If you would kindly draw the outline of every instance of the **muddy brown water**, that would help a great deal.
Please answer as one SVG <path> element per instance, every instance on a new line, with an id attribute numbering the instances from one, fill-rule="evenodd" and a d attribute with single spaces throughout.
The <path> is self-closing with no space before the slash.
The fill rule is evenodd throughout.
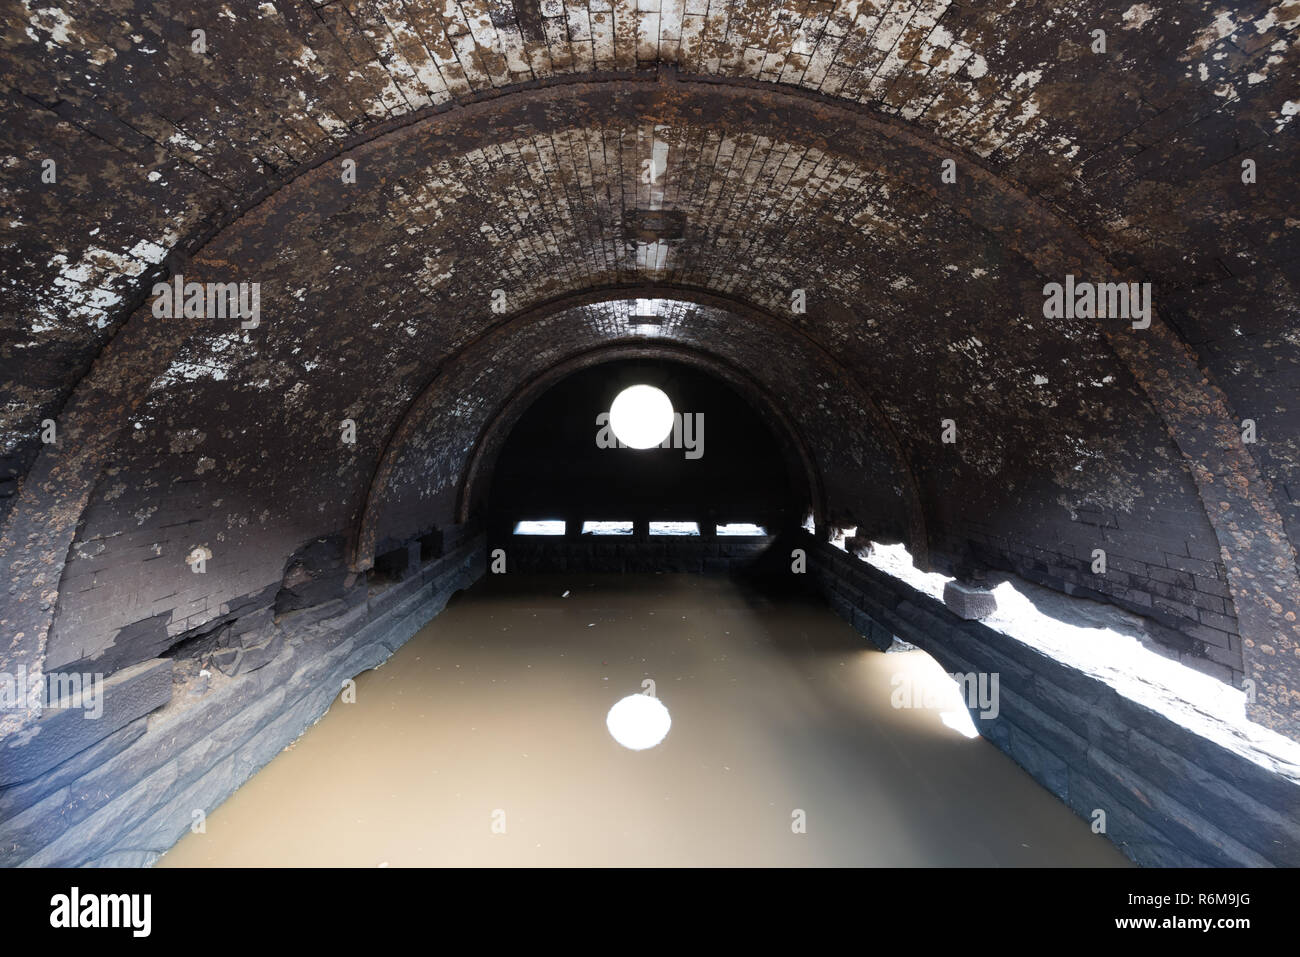
<path id="1" fill-rule="evenodd" d="M 804 599 L 764 596 L 726 578 L 666 575 L 489 577 L 455 600 L 384 665 L 357 677 L 355 704 L 336 700 L 325 716 L 206 818 L 206 833 L 188 833 L 160 862 L 160 866 L 679 865 L 1128 865 L 1116 849 L 992 745 L 946 727 L 937 708 L 894 708 L 891 699 L 904 680 L 919 688 L 943 673 L 923 651 L 877 652 L 825 606 Z M 612 740 L 604 716 L 619 698 L 640 692 L 647 677 L 672 717 L 671 731 L 658 747 L 631 752 Z M 795 834 L 798 811 L 807 829 Z"/>

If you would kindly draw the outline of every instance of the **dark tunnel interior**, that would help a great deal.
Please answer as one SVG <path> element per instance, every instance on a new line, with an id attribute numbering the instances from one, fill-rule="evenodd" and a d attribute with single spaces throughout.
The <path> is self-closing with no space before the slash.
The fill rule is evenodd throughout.
<path id="1" fill-rule="evenodd" d="M 790 485 L 801 477 L 760 417 L 728 386 L 699 371 L 676 363 L 623 360 L 583 370 L 555 385 L 529 408 L 515 425 L 496 462 L 487 507 L 488 524 L 497 537 L 510 533 L 520 520 L 568 518 L 579 524 L 585 521 L 693 521 L 701 525 L 748 523 L 775 529 L 798 524 L 810 506 L 810 492 Z M 662 446 L 645 449 L 619 448 L 616 434 L 603 433 L 614 398 L 624 389 L 637 384 L 649 384 L 668 394 L 679 420 Z"/>
<path id="2" fill-rule="evenodd" d="M 17 868 L 496 867 L 1252 868 L 1300 867 L 1300 5 L 1291 2 L 948 0 L 159 0 L 5 0 L 0 64 L 0 868 Z"/>

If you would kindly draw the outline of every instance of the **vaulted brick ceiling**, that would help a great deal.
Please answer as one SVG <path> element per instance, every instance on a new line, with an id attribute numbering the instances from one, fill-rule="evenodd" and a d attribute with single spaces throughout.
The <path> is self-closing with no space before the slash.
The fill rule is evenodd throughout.
<path id="1" fill-rule="evenodd" d="M 1159 618 L 1172 632 L 1225 645 L 1216 666 L 1242 674 L 1239 617 L 1292 654 L 1300 487 L 1296 283 L 1300 5 L 963 3 L 931 2 L 405 2 L 107 3 L 6 3 L 2 59 L 5 324 L 0 329 L 2 455 L 20 491 L 4 539 L 24 609 L 5 620 L 42 647 L 47 634 L 115 633 L 161 608 L 153 591 L 135 593 L 100 620 L 57 594 L 64 555 L 93 557 L 124 528 L 145 561 L 160 541 L 223 540 L 253 556 L 219 597 L 230 600 L 275 581 L 292 547 L 318 533 L 349 533 L 361 568 L 383 541 L 463 517 L 463 487 L 510 405 L 550 371 L 626 348 L 688 353 L 768 405 L 812 464 L 822 517 L 947 555 L 977 546 L 1021 560 L 1060 539 L 1056 525 L 1092 521 L 1068 555 L 1084 557 L 1088 536 L 1131 545 L 1142 567 L 1181 557 L 1243 572 L 1215 611 L 1182 602 Z M 1070 274 L 1153 282 L 1158 314 L 1147 337 L 1117 321 L 1043 319 L 1042 286 Z M 201 280 L 261 282 L 262 325 L 152 318 L 150 288 L 174 273 Z M 649 338 L 624 321 L 636 299 L 657 301 L 668 320 Z M 1241 418 L 1255 417 L 1268 441 L 1246 449 L 1234 438 Z M 173 619 L 177 636 L 215 616 L 216 607 Z M 57 418 L 61 444 L 41 451 L 40 422 Z M 340 455 L 338 422 L 356 420 L 359 441 Z M 962 434 L 955 448 L 939 444 L 940 421 L 953 418 Z"/>

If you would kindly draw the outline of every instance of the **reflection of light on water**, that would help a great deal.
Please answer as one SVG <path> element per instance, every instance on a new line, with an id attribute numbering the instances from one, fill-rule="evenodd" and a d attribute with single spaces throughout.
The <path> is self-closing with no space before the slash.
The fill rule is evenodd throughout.
<path id="1" fill-rule="evenodd" d="M 967 738 L 979 737 L 979 733 L 968 711 L 963 707 L 953 711 L 947 711 L 941 712 L 940 717 L 943 723 L 948 727 L 962 734 Z"/>
<path id="2" fill-rule="evenodd" d="M 903 652 L 893 652 L 887 655 L 893 665 L 891 703 L 893 707 L 937 712 L 943 725 L 969 739 L 980 737 L 968 706 L 977 707 L 979 702 L 967 702 L 962 685 L 943 669 L 939 662 L 923 650 L 914 649 Z"/>
<path id="3" fill-rule="evenodd" d="M 634 694 L 620 700 L 608 712 L 606 722 L 610 734 L 621 745 L 632 750 L 643 750 L 656 746 L 666 737 L 671 724 L 671 718 L 665 706 L 656 698 L 643 694 Z"/>

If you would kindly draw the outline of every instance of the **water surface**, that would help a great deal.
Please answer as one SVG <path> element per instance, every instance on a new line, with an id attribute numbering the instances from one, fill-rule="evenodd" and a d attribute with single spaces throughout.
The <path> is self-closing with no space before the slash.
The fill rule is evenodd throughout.
<path id="1" fill-rule="evenodd" d="M 577 575 L 489 576 L 455 601 L 380 668 L 357 677 L 356 703 L 336 702 L 321 720 L 207 817 L 207 833 L 186 835 L 159 866 L 294 865 L 405 866 L 434 865 L 1128 865 L 1120 852 L 992 745 L 951 730 L 935 709 L 891 707 L 900 680 L 921 684 L 943 673 L 924 652 L 878 653 L 821 603 L 760 595 L 728 579 L 685 575 Z M 619 698 L 642 691 L 646 677 L 671 715 L 672 729 L 659 746 L 634 753 L 615 743 L 605 726 L 606 713 Z M 793 832 L 800 811 L 807 832 Z"/>

